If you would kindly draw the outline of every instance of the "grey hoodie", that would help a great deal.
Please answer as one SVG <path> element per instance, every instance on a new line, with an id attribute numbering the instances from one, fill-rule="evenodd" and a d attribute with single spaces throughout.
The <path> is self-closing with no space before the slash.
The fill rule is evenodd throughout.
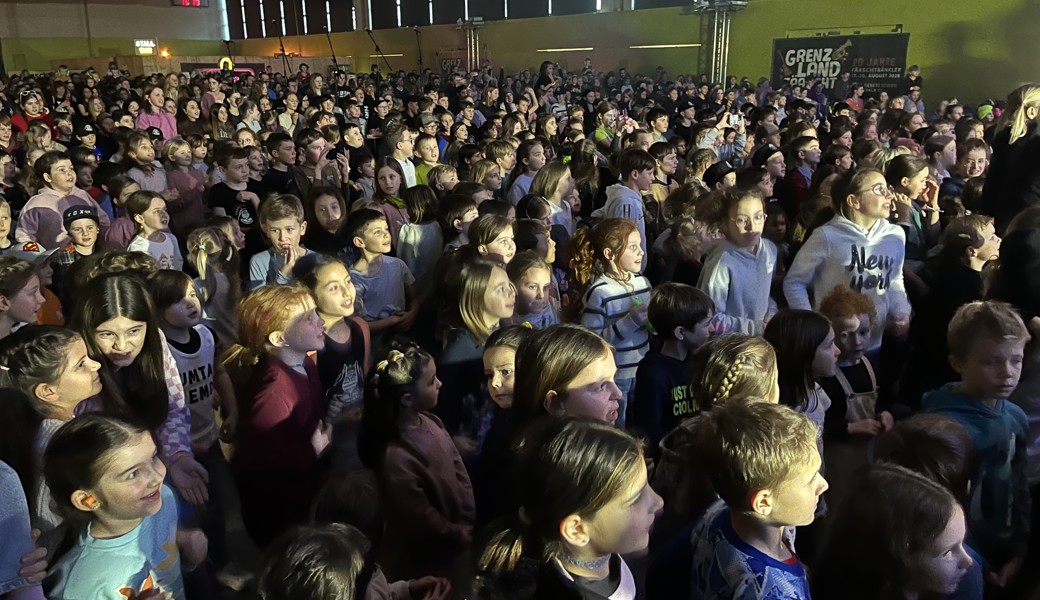
<path id="1" fill-rule="evenodd" d="M 601 219 L 606 218 L 621 218 L 629 220 L 635 223 L 640 234 L 640 245 L 643 253 L 641 273 L 645 271 L 648 258 L 643 199 L 639 194 L 623 184 L 619 183 L 606 188 L 607 201 L 603 207 L 593 212 L 593 217 Z"/>

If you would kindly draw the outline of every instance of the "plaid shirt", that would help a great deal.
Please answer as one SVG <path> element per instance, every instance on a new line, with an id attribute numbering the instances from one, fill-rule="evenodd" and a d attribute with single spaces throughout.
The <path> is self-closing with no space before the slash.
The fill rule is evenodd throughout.
<path id="1" fill-rule="evenodd" d="M 70 242 L 56 254 L 54 262 L 61 266 L 66 267 L 70 266 L 78 260 L 79 255 L 74 248 L 74 244 Z"/>

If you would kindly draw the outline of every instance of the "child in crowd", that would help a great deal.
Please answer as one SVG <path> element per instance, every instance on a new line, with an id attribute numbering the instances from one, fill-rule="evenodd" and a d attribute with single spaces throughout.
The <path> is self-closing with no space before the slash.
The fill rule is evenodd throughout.
<path id="1" fill-rule="evenodd" d="M 723 332 L 737 331 L 749 334 L 761 334 L 767 321 L 777 312 L 777 306 L 770 294 L 770 287 L 777 261 L 777 248 L 771 241 L 761 238 L 766 219 L 764 198 L 757 192 L 733 189 L 711 195 L 711 205 L 705 208 L 707 220 L 724 233 L 726 239 L 714 248 L 705 260 L 698 285 L 716 304 L 716 331 Z"/>
<path id="2" fill-rule="evenodd" d="M 349 270 L 341 261 L 319 254 L 312 254 L 299 261 L 294 269 L 293 276 L 309 289 L 315 300 L 317 311 L 324 323 L 325 345 L 317 354 L 317 365 L 322 387 L 325 391 L 324 421 L 333 426 L 333 445 L 330 451 L 334 469 L 360 466 L 356 445 L 364 398 L 365 379 L 371 364 L 371 343 L 369 325 L 356 314 L 356 293 Z"/>
<path id="3" fill-rule="evenodd" d="M 47 535 L 63 522 L 42 472 L 43 454 L 53 434 L 65 423 L 73 419 L 80 403 L 100 392 L 102 386 L 98 371 L 102 365 L 89 357 L 82 337 L 73 331 L 57 327 L 29 326 L 5 338 L 0 345 L 0 361 L 8 370 L 0 370 L 0 385 L 19 391 L 12 397 L 5 397 L 4 415 L 8 418 L 10 443 L 22 442 L 19 452 L 32 448 L 32 456 L 27 461 L 14 456 L 2 456 L 4 460 L 19 468 L 29 468 L 29 472 L 19 472 L 28 498 L 33 525 Z M 44 538 L 53 551 L 58 542 L 52 536 Z"/>
<path id="4" fill-rule="evenodd" d="M 477 524 L 478 528 L 504 513 L 510 505 L 510 480 L 512 473 L 503 467 L 512 463 L 510 435 L 510 421 L 515 385 L 516 354 L 522 342 L 532 335 L 532 328 L 520 325 L 506 325 L 492 333 L 485 342 L 482 360 L 488 393 L 492 401 L 490 425 L 481 445 L 477 466 L 474 470 L 473 483 L 477 509 Z"/>
<path id="5" fill-rule="evenodd" d="M 475 510 L 471 483 L 458 451 L 439 419 L 430 412 L 437 406 L 441 384 L 433 357 L 417 347 L 412 346 L 399 350 L 391 350 L 386 359 L 376 365 L 368 383 L 359 447 L 361 458 L 365 465 L 377 472 L 383 494 L 387 519 L 381 562 L 390 580 L 431 574 L 451 577 L 457 594 L 468 587 L 466 555 L 472 541 Z"/>
<path id="6" fill-rule="evenodd" d="M 948 336 L 950 364 L 961 377 L 960 383 L 950 383 L 925 396 L 922 405 L 923 411 L 951 416 L 966 428 L 971 437 L 978 462 L 967 518 L 974 545 L 987 563 L 989 581 L 1003 588 L 1012 581 L 1022 567 L 1029 535 L 1031 505 L 1026 474 L 1027 417 L 1021 408 L 1006 399 L 1017 387 L 1021 373 L 1025 345 L 1030 336 L 1018 313 L 1008 304 L 997 301 L 967 303 L 958 310 L 949 325 Z"/>
<path id="7" fill-rule="evenodd" d="M 176 599 L 184 599 L 182 568 L 189 572 L 207 558 L 207 541 L 202 532 L 179 527 L 177 501 L 173 491 L 163 485 L 167 471 L 149 431 L 116 418 L 98 415 L 87 415 L 72 420 L 55 433 L 44 455 L 44 475 L 62 513 L 69 517 L 87 518 L 87 525 L 79 534 L 73 546 L 56 564 L 47 591 L 50 598 L 105 598 L 120 595 L 132 598 L 155 589 Z"/>
<path id="8" fill-rule="evenodd" d="M 424 133 L 419 135 L 414 144 L 414 153 L 419 162 L 415 167 L 416 185 L 433 185 L 430 175 L 431 170 L 437 167 L 442 166 L 439 162 L 439 156 L 438 143 L 436 137 Z"/>
<path id="9" fill-rule="evenodd" d="M 445 386 L 441 393 L 443 400 L 439 403 L 437 413 L 441 418 L 446 429 L 455 436 L 457 444 L 465 456 L 471 455 L 479 446 L 490 424 L 489 419 L 490 407 L 486 401 L 487 394 L 482 389 L 482 357 L 485 343 L 490 334 L 514 315 L 516 293 L 504 268 L 498 264 L 482 260 L 474 260 L 463 266 L 460 279 L 461 287 L 457 306 L 449 314 L 447 330 L 444 334 L 444 347 L 439 360 L 439 375 Z"/>
<path id="10" fill-rule="evenodd" d="M 878 434 L 893 429 L 894 418 L 879 401 L 879 389 L 874 366 L 865 354 L 874 320 L 876 316 L 870 299 L 844 285 L 837 285 L 822 301 L 819 312 L 828 319 L 834 332 L 834 341 L 840 352 L 834 376 L 821 379 L 819 384 L 832 404 L 825 414 L 823 430 L 829 478 L 832 489 L 831 496 L 840 499 L 860 466 L 868 464 L 873 454 L 874 439 Z"/>
<path id="11" fill-rule="evenodd" d="M 171 232 L 179 239 L 185 239 L 190 232 L 203 224 L 204 214 L 203 195 L 205 191 L 205 175 L 192 167 L 192 154 L 190 145 L 185 140 L 178 138 L 169 141 L 164 147 L 167 187 L 170 191 L 167 195 L 167 206 L 169 211 Z"/>
<path id="12" fill-rule="evenodd" d="M 964 509 L 970 500 L 974 473 L 975 455 L 971 440 L 966 429 L 953 418 L 937 414 L 921 413 L 897 423 L 894 428 L 878 437 L 875 457 L 877 461 L 901 466 L 921 474 L 948 490 Z M 985 582 L 983 561 L 976 550 L 965 541 L 963 550 L 972 558 L 972 564 L 957 586 L 957 593 L 945 597 L 967 600 L 983 598 Z"/>
<path id="13" fill-rule="evenodd" d="M 445 243 L 444 252 L 446 254 L 453 252 L 464 246 L 469 245 L 468 231 L 471 224 L 479 215 L 477 204 L 471 197 L 457 194 L 452 194 L 445 197 L 440 203 L 439 220 L 444 236 Z"/>
<path id="14" fill-rule="evenodd" d="M 124 160 L 128 169 L 127 174 L 139 184 L 143 190 L 166 196 L 168 187 L 166 173 L 161 164 L 156 159 L 156 150 L 147 132 L 136 131 L 129 135 L 127 142 L 127 154 Z M 171 199 L 177 199 L 177 194 L 170 194 Z"/>
<path id="15" fill-rule="evenodd" d="M 232 378 L 240 407 L 234 454 L 231 463 L 242 501 L 242 514 L 248 533 L 259 546 L 266 545 L 288 528 L 305 520 L 320 485 L 319 459 L 330 444 L 331 427 L 324 422 L 324 395 L 317 366 L 310 354 L 325 347 L 323 322 L 308 291 L 297 287 L 270 285 L 252 291 L 238 306 L 239 342 L 223 355 L 222 361 Z"/>
<path id="16" fill-rule="evenodd" d="M 256 241 L 250 247 L 258 246 L 258 216 L 261 188 L 249 180 L 249 150 L 245 148 L 234 148 L 229 153 L 222 155 L 217 164 L 226 172 L 226 180 L 212 186 L 209 192 L 208 202 L 215 215 L 232 217 L 237 221 L 243 233 Z"/>
<path id="17" fill-rule="evenodd" d="M 537 329 L 542 329 L 560 323 L 552 291 L 552 278 L 551 265 L 535 250 L 527 250 L 514 256 L 507 266 L 509 278 L 516 290 L 516 306 L 512 321 Z"/>
<path id="18" fill-rule="evenodd" d="M 298 260 L 310 254 L 310 250 L 301 246 L 301 237 L 307 232 L 307 224 L 304 217 L 304 210 L 299 198 L 286 194 L 268 197 L 260 209 L 261 230 L 271 242 L 271 248 L 252 257 L 250 261 L 250 275 L 247 287 L 252 290 L 265 285 L 276 284 L 288 284 L 293 282 L 292 270 Z"/>
<path id="19" fill-rule="evenodd" d="M 372 209 L 363 209 L 352 213 L 347 223 L 347 232 L 360 256 L 350 268 L 351 276 L 362 304 L 362 315 L 368 322 L 374 337 L 396 330 L 401 331 L 409 330 L 418 313 L 420 302 L 414 291 L 414 277 L 401 259 L 387 255 L 391 248 L 390 228 L 385 215 L 380 211 Z M 381 341 L 374 346 L 381 347 Z"/>
<path id="20" fill-rule="evenodd" d="M 103 232 L 103 239 L 108 248 L 116 250 L 125 250 L 136 233 L 136 227 L 133 221 L 125 213 L 125 206 L 131 195 L 141 190 L 139 185 L 127 175 L 116 175 L 109 181 L 109 190 L 112 201 L 113 211 L 116 216 L 106 231 Z"/>
<path id="21" fill-rule="evenodd" d="M 86 206 L 74 206 L 65 210 L 63 217 L 63 223 L 70 238 L 70 242 L 63 248 L 57 260 L 58 264 L 63 268 L 67 268 L 84 257 L 93 255 L 97 249 L 100 230 L 100 220 L 97 212 Z"/>
<path id="22" fill-rule="evenodd" d="M 810 595 L 806 572 L 794 551 L 792 527 L 808 525 L 813 522 L 820 497 L 829 485 L 821 474 L 822 460 L 817 448 L 817 429 L 807 417 L 788 408 L 749 398 L 730 400 L 695 418 L 696 452 L 704 463 L 711 482 L 721 499 L 707 508 L 694 525 L 692 536 L 692 597 L 719 598 L 744 597 L 777 597 L 808 600 Z"/>
<path id="23" fill-rule="evenodd" d="M 202 322 L 216 334 L 220 348 L 228 347 L 237 342 L 237 321 L 235 311 L 237 306 L 241 288 L 238 275 L 238 254 L 232 242 L 217 227 L 202 227 L 191 232 L 187 238 L 188 261 L 198 276 L 195 281 L 197 294 L 202 308 Z M 231 221 L 235 226 L 238 222 Z"/>
<path id="24" fill-rule="evenodd" d="M 0 338 L 5 338 L 19 325 L 36 323 L 38 311 L 43 305 L 45 300 L 41 293 L 42 284 L 39 276 L 31 263 L 12 255 L 0 256 L 0 298 L 4 299 L 0 306 Z"/>
<path id="25" fill-rule="evenodd" d="M 814 597 L 824 600 L 836 599 L 901 598 L 940 594 L 947 597 L 957 591 L 959 583 L 974 562 L 963 544 L 966 532 L 964 511 L 950 491 L 921 474 L 896 465 L 880 464 L 871 468 L 859 471 L 846 500 L 833 515 L 829 541 L 814 572 Z"/>
<path id="26" fill-rule="evenodd" d="M 593 216 L 625 219 L 631 221 L 636 227 L 640 237 L 640 248 L 642 252 L 640 273 L 645 267 L 647 258 L 646 225 L 644 219 L 642 195 L 647 193 L 653 180 L 656 167 L 656 160 L 647 152 L 637 149 L 629 149 L 619 155 L 617 161 L 621 174 L 621 182 L 608 187 L 606 193 L 606 203 L 601 210 L 594 211 Z"/>
<path id="27" fill-rule="evenodd" d="M 924 394 L 958 378 L 948 362 L 949 351 L 946 342 L 946 332 L 955 312 L 963 305 L 983 298 L 985 270 L 1000 258 L 1001 238 L 996 235 L 993 218 L 974 214 L 955 218 L 943 233 L 941 252 L 930 260 L 921 274 L 930 288 L 924 299 L 927 309 L 916 313 L 910 329 L 911 352 L 901 384 L 901 401 L 911 407 L 918 407 Z"/>
<path id="28" fill-rule="evenodd" d="M 391 238 L 391 247 L 397 249 L 401 227 L 405 224 L 411 222 L 406 203 L 400 198 L 400 194 L 404 187 L 405 175 L 399 161 L 392 157 L 385 157 L 376 164 L 375 177 L 376 189 L 372 199 L 372 207 L 383 213 L 390 228 Z"/>
<path id="29" fill-rule="evenodd" d="M 457 170 L 453 167 L 449 165 L 439 165 L 428 171 L 428 184 L 433 188 L 440 199 L 451 192 L 459 182 Z"/>
<path id="30" fill-rule="evenodd" d="M 572 240 L 572 263 L 575 281 L 586 287 L 581 323 L 607 340 L 615 349 L 615 359 L 618 370 L 615 380 L 622 393 L 618 425 L 623 426 L 627 416 L 626 411 L 636 398 L 635 391 L 636 367 L 649 348 L 649 335 L 646 327 L 651 288 L 647 279 L 640 274 L 643 264 L 644 252 L 638 225 L 631 220 L 616 218 L 603 219 L 593 230 L 580 229 Z"/>
<path id="31" fill-rule="evenodd" d="M 385 140 L 391 155 L 401 168 L 402 178 L 400 184 L 405 188 L 416 186 L 416 168 L 411 159 L 414 152 L 414 133 L 406 126 L 396 126 L 388 129 L 385 136 Z M 395 192 L 389 196 L 397 196 Z"/>
<path id="32" fill-rule="evenodd" d="M 366 202 L 372 201 L 374 197 L 376 189 L 376 160 L 369 152 L 356 152 L 351 155 L 352 170 L 354 186 L 359 200 Z"/>
<path id="33" fill-rule="evenodd" d="M 497 214 L 485 214 L 477 217 L 471 224 L 468 230 L 469 246 L 473 255 L 498 264 L 504 267 L 509 264 L 516 253 L 514 220 Z"/>
<path id="34" fill-rule="evenodd" d="M 374 586 L 373 570 L 379 572 L 370 555 L 371 545 L 362 532 L 352 526 L 340 523 L 297 525 L 272 542 L 262 557 L 257 580 L 257 591 L 260 598 L 306 598 L 337 597 L 354 600 L 365 597 L 361 590 L 371 591 Z M 388 592 L 385 597 L 395 597 Z M 408 585 L 403 592 L 408 593 Z"/>
<path id="35" fill-rule="evenodd" d="M 650 530 L 663 502 L 649 486 L 643 453 L 639 442 L 624 432 L 606 424 L 574 418 L 548 420 L 544 427 L 531 432 L 521 450 L 515 477 L 519 508 L 484 549 L 480 561 L 480 569 L 487 574 L 490 588 L 523 565 L 521 557 L 536 557 L 535 598 L 594 597 L 636 598 L 635 579 L 624 558 L 644 552 L 648 545 Z"/>
<path id="36" fill-rule="evenodd" d="M 127 215 L 136 223 L 137 233 L 128 246 L 128 250 L 143 252 L 153 257 L 160 268 L 179 270 L 183 268 L 183 258 L 178 241 L 168 229 L 169 217 L 163 197 L 156 193 L 142 190 L 131 195 L 126 204 Z"/>
<path id="37" fill-rule="evenodd" d="M 661 341 L 660 349 L 651 348 L 640 361 L 636 372 L 635 395 L 640 401 L 633 405 L 629 426 L 647 435 L 650 456 L 660 458 L 660 442 L 664 435 L 676 427 L 686 418 L 693 416 L 699 411 L 689 392 L 690 378 L 689 358 L 713 333 L 714 302 L 701 291 L 691 286 L 677 283 L 665 283 L 653 290 L 647 312 L 648 323 Z"/>
<path id="38" fill-rule="evenodd" d="M 499 175 L 499 183 L 497 186 L 491 185 L 489 186 L 496 198 L 503 198 L 506 192 L 506 188 L 505 184 L 512 174 L 518 163 L 518 148 L 508 141 L 504 140 L 493 140 L 486 145 L 484 152 L 487 160 L 491 161 L 498 167 Z"/>
<path id="39" fill-rule="evenodd" d="M 73 205 L 86 206 L 98 211 L 102 232 L 106 230 L 109 224 L 109 218 L 101 213 L 99 205 L 84 191 L 75 186 L 76 176 L 71 161 L 61 152 L 47 152 L 37 159 L 33 166 L 33 170 L 37 179 L 42 183 L 39 193 L 32 197 L 21 210 L 14 239 L 22 244 L 32 241 L 47 249 L 62 247 L 69 239 L 62 222 L 62 216 L 65 210 Z"/>
<path id="40" fill-rule="evenodd" d="M 798 214 L 802 203 L 808 198 L 814 172 L 820 163 L 822 153 L 819 140 L 814 136 L 802 135 L 788 144 L 787 148 L 786 165 L 783 186 L 777 191 L 783 206 L 787 214 Z"/>
<path id="41" fill-rule="evenodd" d="M 816 308 L 836 285 L 844 284 L 868 297 L 875 306 L 876 315 L 866 353 L 873 358 L 879 352 L 883 332 L 888 327 L 893 333 L 905 335 L 909 328 L 910 310 L 903 279 L 904 246 L 905 234 L 899 227 L 888 222 L 894 200 L 882 173 L 874 169 L 862 168 L 844 175 L 835 183 L 832 194 L 838 212 L 830 221 L 814 230 L 796 256 L 783 283 L 784 295 L 791 308 L 806 309 Z"/>
<path id="42" fill-rule="evenodd" d="M 191 415 L 191 440 L 193 452 L 209 475 L 210 502 L 204 512 L 204 527 L 211 544 L 211 558 L 220 566 L 229 560 L 227 553 L 225 519 L 232 509 L 230 499 L 223 492 L 233 480 L 217 440 L 233 438 L 238 419 L 238 407 L 231 381 L 222 364 L 216 361 L 217 347 L 213 331 L 201 324 L 202 312 L 194 281 L 186 273 L 173 270 L 160 270 L 149 277 L 149 288 L 169 351 L 175 360 Z M 222 423 L 217 420 L 217 409 L 224 415 Z"/>
<path id="43" fill-rule="evenodd" d="M 906 269 L 915 274 L 923 268 L 929 249 L 938 242 L 940 231 L 938 198 L 938 185 L 930 176 L 929 165 L 925 160 L 911 155 L 900 155 L 889 162 L 885 170 L 886 181 L 893 190 L 894 205 L 893 210 L 896 216 L 896 222 L 906 231 Z"/>
<path id="44" fill-rule="evenodd" d="M 411 221 L 401 226 L 397 255 L 407 266 L 415 278 L 416 292 L 421 299 L 426 299 L 433 289 L 434 269 L 442 251 L 444 243 L 440 226 L 437 221 L 438 203 L 436 194 L 432 188 L 425 184 L 421 184 L 405 189 L 402 195 Z"/>
<path id="45" fill-rule="evenodd" d="M 264 144 L 268 157 L 270 167 L 263 175 L 260 181 L 260 188 L 267 193 L 301 195 L 299 180 L 306 177 L 296 166 L 296 146 L 289 134 L 282 132 L 270 134 Z"/>
<path id="46" fill-rule="evenodd" d="M 515 206 L 529 191 L 534 177 L 546 163 L 545 151 L 541 142 L 535 139 L 522 142 L 516 152 L 514 158 L 517 164 L 506 184 L 507 191 L 506 199 Z"/>

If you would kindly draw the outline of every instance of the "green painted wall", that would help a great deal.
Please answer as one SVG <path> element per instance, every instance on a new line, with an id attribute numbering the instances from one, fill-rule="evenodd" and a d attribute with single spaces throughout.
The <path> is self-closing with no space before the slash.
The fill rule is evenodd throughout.
<path id="1" fill-rule="evenodd" d="M 904 32 L 910 34 L 908 58 L 910 64 L 920 64 L 924 73 L 926 102 L 952 96 L 971 103 L 989 97 L 1003 97 L 1014 87 L 1024 82 L 1040 80 L 1040 0 L 1007 0 L 985 3 L 962 0 L 887 0 L 872 2 L 855 2 L 847 0 L 752 0 L 748 8 L 734 17 L 732 26 L 729 71 L 736 75 L 768 75 L 773 38 L 813 36 L 820 31 L 887 33 L 897 24 L 902 24 Z"/>
<path id="2" fill-rule="evenodd" d="M 848 0 L 751 0 L 749 7 L 732 18 L 729 73 L 753 78 L 768 74 L 773 38 L 810 36 L 822 31 L 844 34 L 889 32 L 898 24 L 910 37 L 908 60 L 922 66 L 926 83 L 926 101 L 952 95 L 971 103 L 990 96 L 1002 96 L 1019 83 L 1040 79 L 1040 0 L 1007 0 L 985 3 L 962 0 L 877 0 L 871 3 Z M 584 56 L 591 56 L 598 69 L 624 66 L 633 72 L 648 72 L 660 64 L 672 74 L 706 72 L 710 41 L 707 19 L 674 8 L 519 20 L 487 23 L 480 33 L 484 50 L 497 66 L 512 71 L 522 68 L 536 68 L 542 60 L 551 59 L 572 68 L 579 67 Z M 29 68 L 50 68 L 50 59 L 86 57 L 85 40 L 72 38 L 7 39 L 3 41 L 9 68 L 14 54 L 24 54 Z M 416 37 L 410 29 L 374 31 L 374 35 L 385 53 L 403 55 L 389 58 L 393 68 L 417 68 Z M 438 55 L 465 48 L 464 34 L 453 26 L 423 27 L 424 64 L 439 69 Z M 376 60 L 372 43 L 363 31 L 332 35 L 338 57 L 351 56 L 355 68 L 363 69 Z M 159 40 L 176 55 L 217 55 L 225 53 L 219 40 Z M 307 56 L 329 56 L 328 41 L 321 35 L 285 39 L 287 52 Z M 240 55 L 273 57 L 269 61 L 277 66 L 278 39 L 240 40 L 236 50 Z M 94 39 L 95 55 L 110 55 L 113 48 L 131 54 L 130 39 Z M 629 45 L 703 43 L 701 48 L 632 50 Z M 537 49 L 591 47 L 592 51 L 541 53 Z"/>

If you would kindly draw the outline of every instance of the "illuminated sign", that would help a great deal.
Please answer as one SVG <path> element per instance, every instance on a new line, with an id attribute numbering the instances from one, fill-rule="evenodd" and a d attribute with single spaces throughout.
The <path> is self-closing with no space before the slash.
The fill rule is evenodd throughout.
<path id="1" fill-rule="evenodd" d="M 155 39 L 135 39 L 134 42 L 135 54 L 143 56 L 151 56 L 156 54 L 157 42 Z"/>

